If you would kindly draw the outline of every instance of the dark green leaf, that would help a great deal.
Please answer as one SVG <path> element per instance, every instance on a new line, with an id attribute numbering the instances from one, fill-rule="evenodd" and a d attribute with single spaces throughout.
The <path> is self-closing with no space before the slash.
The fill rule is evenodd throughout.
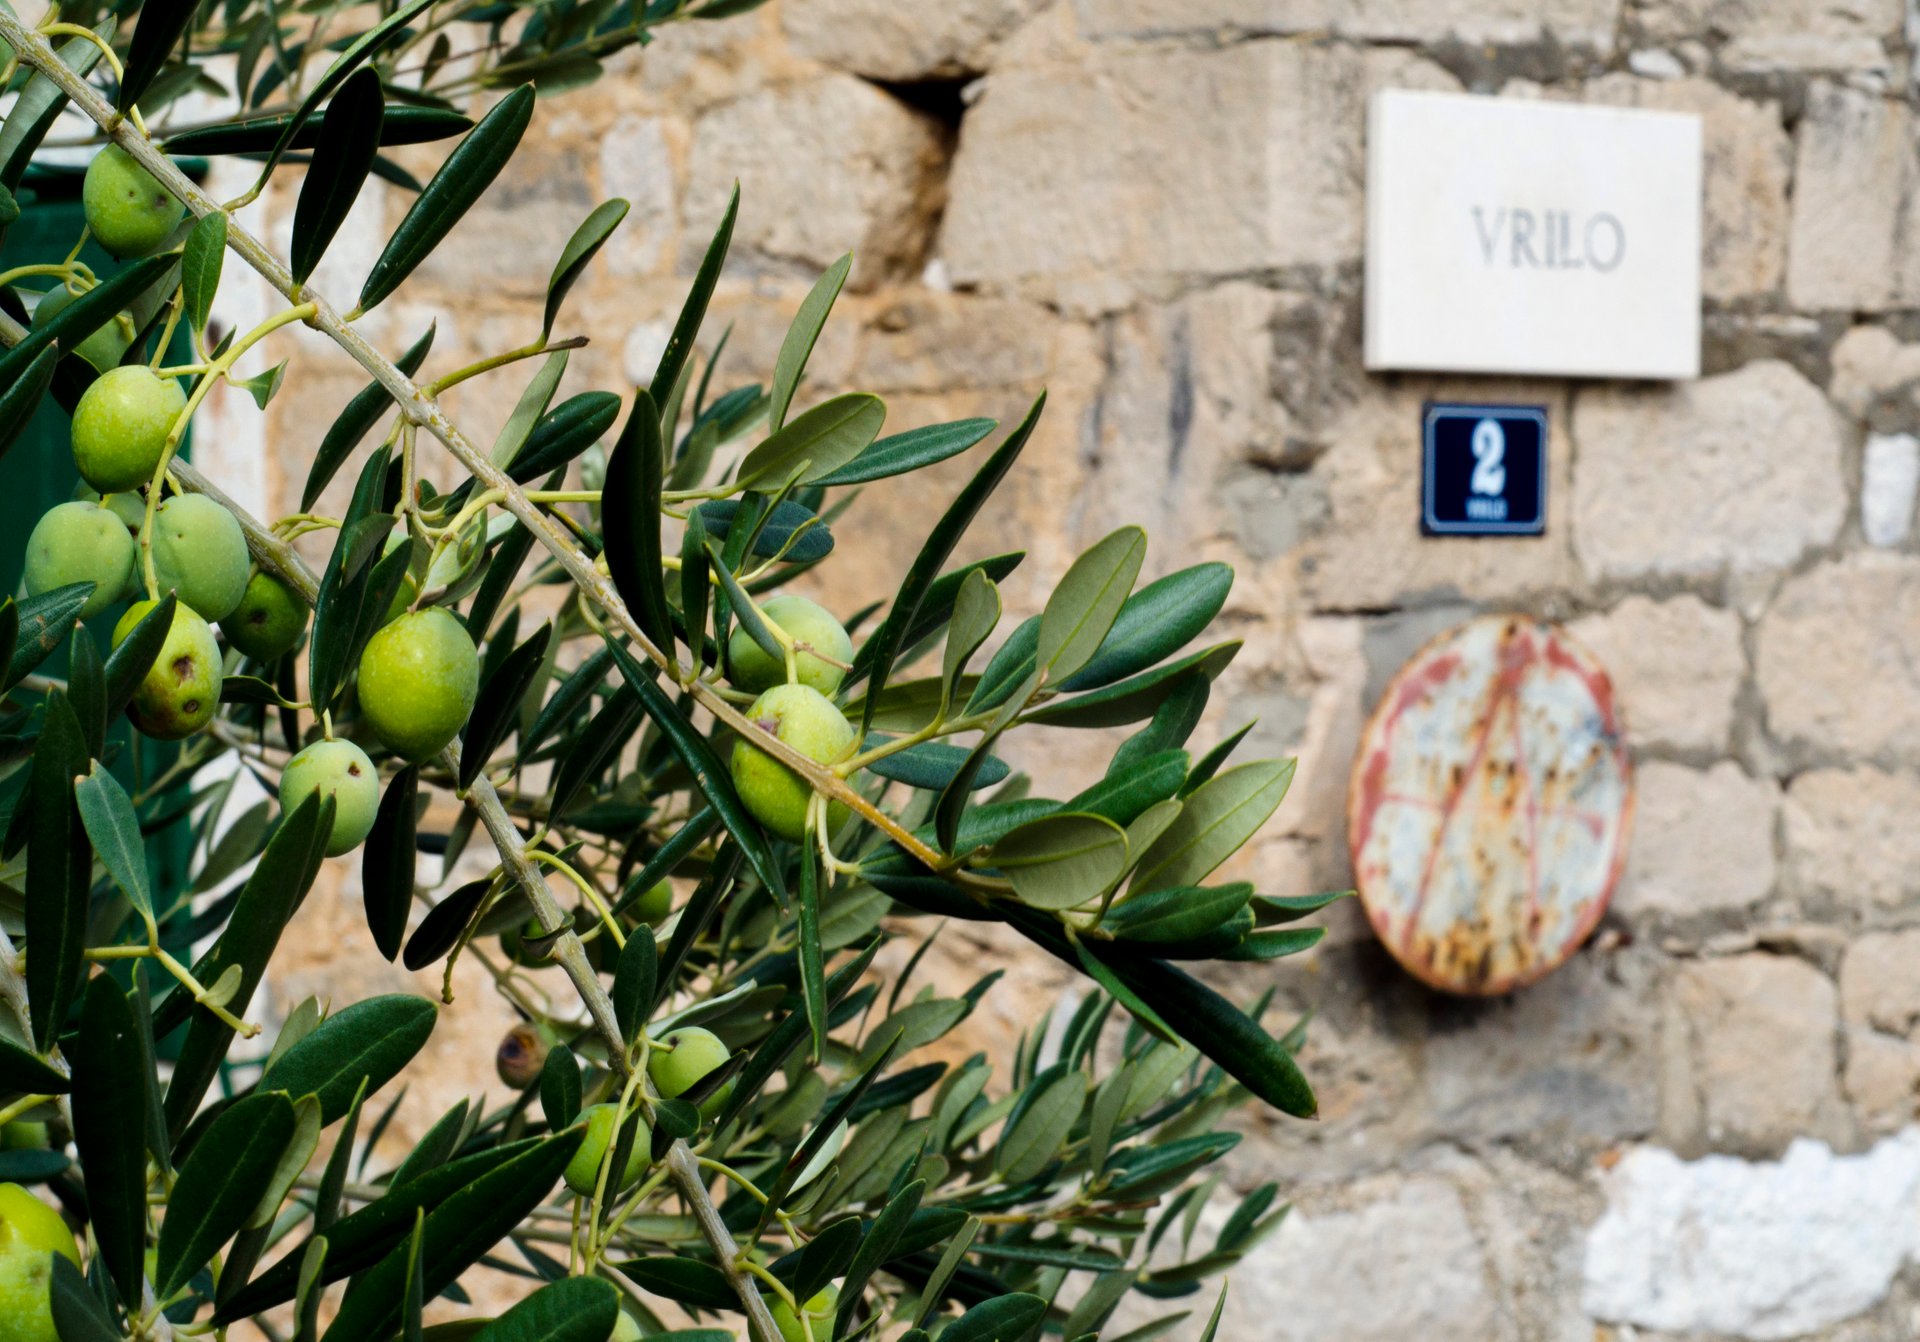
<path id="1" fill-rule="evenodd" d="M 811 1041 L 810 1060 L 817 1066 L 824 1057 L 828 1029 L 825 972 L 820 933 L 821 901 L 819 855 L 813 831 L 809 829 L 803 842 L 799 862 L 800 883 L 797 916 L 797 949 L 805 1013 L 809 1022 Z"/>
<path id="2" fill-rule="evenodd" d="M 651 930 L 641 926 L 630 935 L 616 963 L 612 998 L 615 1009 L 615 1018 L 623 1038 L 633 1040 L 645 1022 L 645 1016 L 655 999 L 658 977 L 658 949 Z"/>
<path id="3" fill-rule="evenodd" d="M 289 113 L 251 118 L 189 130 L 168 137 L 163 144 L 169 154 L 195 156 L 269 152 L 294 117 Z M 397 104 L 387 109 L 380 130 L 380 147 L 391 147 L 436 141 L 466 132 L 474 125 L 468 117 L 450 108 Z M 286 148 L 295 151 L 315 150 L 321 143 L 325 118 L 305 121 Z"/>
<path id="4" fill-rule="evenodd" d="M 74 779 L 87 768 L 88 758 L 81 728 L 66 694 L 57 690 L 48 696 L 43 727 L 34 751 L 31 774 L 32 804 L 29 833 L 30 860 L 25 879 L 27 942 L 33 952 L 27 957 L 26 977 L 35 1049 L 44 1054 L 59 1034 L 82 978 L 92 859 L 86 832 L 74 801 Z"/>
<path id="5" fill-rule="evenodd" d="M 488 676 L 480 688 L 472 714 L 462 732 L 459 787 L 463 790 L 470 786 L 513 728 L 528 690 L 543 663 L 553 629 L 549 622 L 512 650 Z"/>
<path id="6" fill-rule="evenodd" d="M 1061 684 L 1069 692 L 1098 688 L 1138 673 L 1179 649 L 1205 629 L 1225 603 L 1233 582 L 1233 570 L 1224 563 L 1212 562 L 1183 569 L 1147 585 L 1129 596 L 1092 659 Z"/>
<path id="7" fill-rule="evenodd" d="M 736 182 L 721 222 L 704 256 L 648 389 L 655 406 L 665 406 L 679 382 L 690 355 L 727 253 L 739 206 L 739 189 Z"/>
<path id="8" fill-rule="evenodd" d="M 26 169 L 52 125 L 67 105 L 68 98 L 47 75 L 34 71 L 0 124 L 0 185 L 17 192 Z M 109 16 L 92 29 L 103 40 L 98 44 L 84 37 L 70 37 L 55 48 L 56 56 L 71 69 L 83 77 L 90 72 L 115 34 L 116 20 Z M 0 376 L 0 386 L 8 386 L 8 380 Z"/>
<path id="9" fill-rule="evenodd" d="M 563 1043 L 551 1049 L 543 1066 L 539 1084 L 539 1096 L 543 1114 L 551 1131 L 558 1132 L 570 1127 L 580 1112 L 582 1099 L 582 1080 L 579 1065 L 572 1050 Z"/>
<path id="10" fill-rule="evenodd" d="M 1050 685 L 1068 679 L 1091 659 L 1111 628 L 1130 591 L 1146 554 L 1145 531 L 1131 526 L 1118 529 L 1078 557 L 1052 593 L 1043 612 L 1035 658 Z"/>
<path id="11" fill-rule="evenodd" d="M 1179 816 L 1140 858 L 1130 891 L 1136 896 L 1160 889 L 1197 884 L 1246 843 L 1278 806 L 1288 790 L 1295 771 L 1295 760 L 1253 762 L 1227 771 L 1187 796 Z"/>
<path id="12" fill-rule="evenodd" d="M 523 755 L 533 754 L 560 727 L 572 721 L 580 708 L 604 682 L 612 661 L 611 648 L 602 647 L 589 654 L 559 686 L 535 718 L 533 725 L 522 734 L 520 746 Z"/>
<path id="13" fill-rule="evenodd" d="M 416 971 L 436 962 L 452 950 L 484 901 L 492 885 L 491 878 L 483 877 L 457 888 L 429 910 L 405 946 L 401 961 L 407 968 Z"/>
<path id="14" fill-rule="evenodd" d="M 818 336 L 849 273 L 853 257 L 848 253 L 835 262 L 817 281 L 800 306 L 777 354 L 769 404 L 769 428 L 777 432 L 786 422 L 786 415 Z"/>
<path id="15" fill-rule="evenodd" d="M 549 411 L 538 421 L 509 465 L 508 473 L 516 482 L 527 483 L 564 467 L 602 437 L 619 418 L 620 397 L 608 392 L 590 391 L 571 397 Z"/>
<path id="16" fill-rule="evenodd" d="M 224 211 L 214 211 L 200 218 L 191 231 L 184 245 L 181 266 L 181 281 L 185 312 L 192 330 L 205 331 L 221 278 L 228 232 L 228 217 Z"/>
<path id="17" fill-rule="evenodd" d="M 1257 896 L 1252 902 L 1258 925 L 1264 927 L 1292 922 L 1315 913 L 1339 900 L 1354 895 L 1354 891 L 1346 890 L 1303 896 Z"/>
<path id="18" fill-rule="evenodd" d="M 12 388 L 18 380 L 28 377 L 37 354 L 57 341 L 61 350 L 71 350 L 114 318 L 177 263 L 176 256 L 165 254 L 134 261 L 76 298 L 45 323 L 33 323 L 26 335 L 0 358 L 0 388 Z"/>
<path id="19" fill-rule="evenodd" d="M 593 1277 L 566 1277 L 548 1284 L 521 1301 L 475 1335 L 472 1342 L 605 1342 L 614 1329 L 619 1309 L 618 1290 L 610 1283 Z"/>
<path id="20" fill-rule="evenodd" d="M 1060 1151 L 1086 1104 L 1087 1074 L 1064 1063 L 1057 1063 L 1036 1076 L 1009 1117 L 995 1159 L 995 1167 L 1007 1184 L 1016 1186 L 1035 1178 L 1059 1157 Z"/>
<path id="21" fill-rule="evenodd" d="M 768 890 L 784 901 L 784 884 L 780 870 L 756 821 L 747 813 L 734 788 L 729 771 L 719 761 L 706 737 L 682 716 L 667 695 L 623 647 L 609 644 L 626 682 L 639 697 L 642 707 L 660 728 L 683 765 L 688 769 L 703 797 L 712 805 Z"/>
<path id="22" fill-rule="evenodd" d="M 389 963 L 400 953 L 414 894 L 417 845 L 419 766 L 409 766 L 392 777 L 380 802 L 372 829 L 368 832 L 362 855 L 363 900 L 368 925 L 377 949 Z"/>
<path id="23" fill-rule="evenodd" d="M 1215 887 L 1179 887 L 1162 889 L 1129 898 L 1110 909 L 1100 926 L 1117 941 L 1145 943 L 1174 943 L 1196 939 L 1245 911 L 1254 889 L 1248 882 Z"/>
<path id="24" fill-rule="evenodd" d="M 144 841 L 133 805 L 121 784 L 96 761 L 85 775 L 75 781 L 74 799 L 96 857 L 142 918 L 150 934 L 155 924 L 151 883 L 147 866 Z"/>
<path id="25" fill-rule="evenodd" d="M 892 1196 L 881 1212 L 867 1228 L 847 1270 L 832 1335 L 835 1340 L 846 1336 L 873 1272 L 893 1253 L 918 1208 L 925 1190 L 925 1180 L 916 1180 L 908 1183 Z"/>
<path id="26" fill-rule="evenodd" d="M 828 526 L 810 509 L 789 499 L 782 499 L 760 522 L 760 529 L 753 542 L 752 555 L 764 558 L 781 556 L 789 563 L 811 563 L 824 558 L 834 550 L 834 539 Z M 695 511 L 712 541 L 723 544 L 727 540 L 733 520 L 741 506 L 740 501 L 728 499 L 703 503 Z M 683 594 L 688 587 L 683 571 Z"/>
<path id="27" fill-rule="evenodd" d="M 1045 1299 L 1035 1295 L 1018 1293 L 998 1296 L 975 1306 L 941 1332 L 942 1342 L 1015 1342 L 1026 1337 L 1045 1317 L 1047 1307 Z"/>
<path id="28" fill-rule="evenodd" d="M 712 1264 L 689 1258 L 654 1257 L 613 1264 L 614 1268 L 626 1276 L 644 1291 L 692 1307 L 713 1310 L 737 1310 L 740 1303 L 723 1273 Z"/>
<path id="29" fill-rule="evenodd" d="M 10 365 L 16 377 L 0 391 L 0 458 L 5 455 L 30 422 L 52 377 L 60 356 L 59 347 L 44 348 L 23 366 Z"/>
<path id="30" fill-rule="evenodd" d="M 1029 821 L 1002 838 L 992 849 L 988 860 L 1006 874 L 1021 901 L 1034 908 L 1053 910 L 1069 909 L 1099 896 L 1123 875 L 1128 866 L 1128 843 L 1125 830 L 1104 816 L 1082 813 L 1060 812 Z"/>
<path id="31" fill-rule="evenodd" d="M 900 475 L 923 469 L 960 453 L 980 442 L 997 427 L 997 422 L 988 418 L 973 418 L 918 428 L 878 439 L 847 464 L 814 482 L 824 487 L 847 486 Z"/>
<path id="32" fill-rule="evenodd" d="M 967 748 L 942 742 L 924 742 L 876 760 L 866 766 L 868 772 L 919 789 L 937 791 L 950 784 L 971 753 Z M 970 782 L 974 790 L 997 784 L 1010 775 L 1010 767 L 1003 759 L 988 755 Z M 893 739 L 873 733 L 866 740 L 863 751 Z"/>
<path id="33" fill-rule="evenodd" d="M 189 27 L 198 8 L 197 0 L 148 0 L 140 7 L 139 16 L 124 63 L 115 108 L 122 116 L 128 114 L 161 72 L 169 55 Z"/>
<path id="34" fill-rule="evenodd" d="M 584 1133 L 576 1129 L 556 1136 L 487 1172 L 448 1197 L 425 1216 L 420 1271 L 423 1295 L 432 1298 L 455 1282 L 461 1273 L 519 1225 L 533 1208 L 545 1199 L 576 1150 Z M 383 1336 L 400 1322 L 400 1292 L 407 1279 L 408 1249 L 402 1244 L 360 1275 L 350 1287 L 326 1336 L 327 1342 L 353 1342 Z"/>
<path id="35" fill-rule="evenodd" d="M 543 338 L 550 336 L 561 305 L 569 291 L 596 253 L 626 216 L 630 207 L 626 200 L 617 198 L 602 203 L 579 225 L 561 253 L 548 282 L 542 329 Z"/>
<path id="36" fill-rule="evenodd" d="M 458 1148 L 467 1130 L 469 1103 L 463 1099 L 457 1103 L 435 1123 L 414 1147 L 388 1180 L 388 1187 L 399 1187 L 446 1163 Z"/>
<path id="37" fill-rule="evenodd" d="M 1081 694 L 1058 698 L 1031 709 L 1026 716 L 1027 721 L 1070 727 L 1104 727 L 1121 726 L 1150 717 L 1173 694 L 1187 692 L 1187 674 L 1196 670 L 1211 680 L 1219 675 L 1240 651 L 1241 643 L 1236 639 L 1209 647 L 1115 684 Z"/>
<path id="38" fill-rule="evenodd" d="M 550 815 L 564 815 L 582 786 L 601 773 L 637 728 L 641 702 L 633 690 L 623 687 L 609 696 L 600 711 L 574 734 L 555 771 Z"/>
<path id="39" fill-rule="evenodd" d="M 1062 805 L 1062 811 L 1089 812 L 1102 815 L 1124 827 L 1130 825 L 1152 807 L 1175 796 L 1186 776 L 1189 759 L 1185 751 L 1174 749 L 1147 756 L 1128 767 L 1124 773 L 1111 774 Z"/>
<path id="40" fill-rule="evenodd" d="M 615 586 L 643 634 L 657 648 L 670 653 L 674 643 L 663 580 L 660 508 L 665 464 L 658 406 L 647 391 L 639 390 L 624 430 L 608 460 L 602 498 L 602 519 L 605 541 L 604 557 Z"/>
<path id="41" fill-rule="evenodd" d="M 74 1073 L 72 1108 L 75 1141 L 85 1177 L 90 1223 L 100 1256 L 129 1311 L 141 1305 L 147 1216 L 147 1158 L 144 1125 L 128 1121 L 127 1092 L 130 1083 L 138 1084 L 145 1065 L 133 1013 L 123 992 L 110 976 L 100 974 L 87 987 L 78 1034 L 69 1051 Z"/>
<path id="42" fill-rule="evenodd" d="M 348 78 L 325 110 L 320 136 L 300 190 L 292 227 L 289 267 L 296 283 L 303 284 L 315 269 L 354 204 L 371 169 L 379 146 L 384 107 L 380 77 L 370 67 L 362 67 Z"/>
<path id="43" fill-rule="evenodd" d="M 416 199 L 369 274 L 359 297 L 359 309 L 367 311 L 391 293 L 436 246 L 493 182 L 518 145 L 531 119 L 535 95 L 532 85 L 522 85 L 490 110 L 449 156 Z"/>
<path id="44" fill-rule="evenodd" d="M 107 1307 L 93 1290 L 81 1270 L 62 1254 L 52 1254 L 52 1272 L 49 1287 L 51 1315 L 59 1342 L 122 1342 L 123 1333 Z"/>
<path id="45" fill-rule="evenodd" d="M 388 407 L 391 397 L 378 381 L 369 384 L 354 396 L 324 436 L 316 452 L 301 497 L 301 510 L 310 512 L 335 473 Z M 437 326 L 431 326 L 397 361 L 397 367 L 410 377 L 417 372 L 432 346 Z"/>
<path id="46" fill-rule="evenodd" d="M 123 712 L 157 658 L 170 631 L 177 601 L 176 595 L 170 591 L 149 610 L 111 653 L 105 661 L 106 710 L 111 718 Z"/>
<path id="47" fill-rule="evenodd" d="M 1327 930 L 1323 927 L 1287 928 L 1249 932 L 1237 945 L 1221 954 L 1220 958 L 1245 962 L 1266 962 L 1306 951 L 1319 943 Z"/>
<path id="48" fill-rule="evenodd" d="M 1045 403 L 1044 394 L 1036 400 L 1023 421 L 983 465 L 947 509 L 917 554 L 886 618 L 871 640 L 874 653 L 868 663 L 870 683 L 866 709 L 859 727 L 863 737 L 870 727 L 877 696 L 885 689 L 888 677 L 939 571 L 984 502 L 1004 476 L 1030 437 Z"/>
<path id="49" fill-rule="evenodd" d="M 312 1093 L 320 1097 L 323 1123 L 330 1124 L 345 1115 L 364 1081 L 371 1094 L 398 1075 L 423 1047 L 437 1022 L 437 1010 L 431 1000 L 398 993 L 365 999 L 335 1013 L 276 1060 L 259 1082 L 262 1089 L 284 1090 L 296 1098 Z"/>
<path id="50" fill-rule="evenodd" d="M 847 1271 L 862 1241 L 862 1223 L 857 1216 L 846 1216 L 823 1227 L 797 1254 L 792 1270 L 789 1286 L 798 1301 L 809 1301 L 833 1280 Z"/>
<path id="51" fill-rule="evenodd" d="M 185 1285 L 247 1221 L 296 1130 L 294 1107 L 283 1094 L 259 1093 L 237 1100 L 213 1120 L 188 1157 L 173 1188 L 159 1238 L 155 1291 L 163 1300 Z"/>
<path id="52" fill-rule="evenodd" d="M 715 1126 L 724 1127 L 747 1106 L 769 1078 L 783 1067 L 793 1052 L 811 1033 L 807 1013 L 801 1009 L 790 1013 L 761 1043 L 739 1073 L 734 1094 Z M 837 1007 L 864 973 L 877 953 L 880 944 L 877 938 L 850 961 L 834 971 L 827 980 L 826 999 L 830 1009 Z"/>
<path id="53" fill-rule="evenodd" d="M 63 1094 L 70 1089 L 69 1080 L 47 1062 L 26 1048 L 0 1035 L 0 1090 L 28 1094 Z"/>

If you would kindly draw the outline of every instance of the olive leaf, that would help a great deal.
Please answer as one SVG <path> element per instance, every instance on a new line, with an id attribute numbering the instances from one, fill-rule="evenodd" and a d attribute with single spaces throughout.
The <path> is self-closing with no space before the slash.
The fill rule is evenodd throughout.
<path id="1" fill-rule="evenodd" d="M 850 271 L 853 256 L 848 253 L 835 262 L 817 281 L 799 307 L 776 356 L 768 412 L 769 427 L 776 432 L 781 429 L 808 359 L 833 305 Z"/>
<path id="2" fill-rule="evenodd" d="M 385 109 L 380 79 L 373 70 L 364 66 L 349 76 L 326 109 L 316 149 L 301 188 L 292 224 L 290 270 L 296 283 L 304 283 L 317 267 L 331 241 L 345 221 L 373 165 L 380 142 L 380 131 Z"/>
<path id="3" fill-rule="evenodd" d="M 542 338 L 550 336 L 561 305 L 567 294 L 595 255 L 625 218 L 631 206 L 627 200 L 616 198 L 598 205 L 577 228 L 563 249 L 548 282 L 542 326 Z"/>

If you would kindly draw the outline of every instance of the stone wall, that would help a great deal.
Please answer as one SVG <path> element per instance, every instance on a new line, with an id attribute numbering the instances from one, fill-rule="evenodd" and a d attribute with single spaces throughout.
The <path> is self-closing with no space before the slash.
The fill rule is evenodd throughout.
<path id="1" fill-rule="evenodd" d="M 1283 1179 L 1298 1210 L 1237 1281 L 1224 1338 L 1434 1342 L 1670 1336 L 1910 1338 L 1920 1326 L 1920 736 L 1920 555 L 1912 531 L 1920 433 L 1920 174 L 1912 68 L 1919 17 L 1896 0 L 782 0 L 739 22 L 679 26 L 591 90 L 545 103 L 526 152 L 429 268 L 366 324 L 392 350 L 439 317 L 437 359 L 517 344 L 532 335 L 552 256 L 595 200 L 623 194 L 634 211 L 562 322 L 595 338 L 573 361 L 571 382 L 616 387 L 649 374 L 691 268 L 736 178 L 745 191 L 733 262 L 709 329 L 736 321 L 725 369 L 759 378 L 812 274 L 854 247 L 853 281 L 814 358 L 816 388 L 880 391 L 896 427 L 981 412 L 1010 420 L 1047 387 L 1045 425 L 970 550 L 1028 549 L 1008 603 L 1030 610 L 1077 550 L 1124 519 L 1150 524 L 1152 572 L 1221 557 L 1240 572 L 1223 624 L 1247 646 L 1216 692 L 1204 740 L 1258 717 L 1254 746 L 1301 755 L 1299 783 L 1246 865 L 1265 891 L 1296 892 L 1345 884 L 1345 774 L 1372 697 L 1418 643 L 1475 611 L 1518 609 L 1565 621 L 1613 670 L 1639 770 L 1640 818 L 1627 879 L 1590 947 L 1551 979 L 1510 999 L 1472 1003 L 1428 993 L 1394 968 L 1349 903 L 1316 954 L 1224 978 L 1247 997 L 1276 978 L 1285 1004 L 1316 1012 L 1305 1060 L 1324 1102 L 1317 1125 L 1250 1116 L 1234 1180 Z M 1677 386 L 1366 375 L 1360 365 L 1363 108 L 1379 86 L 1453 89 L 1697 111 L 1706 138 L 1705 375 Z M 1429 540 L 1416 534 L 1419 407 L 1429 398 L 1544 402 L 1551 418 L 1548 531 L 1537 540 Z M 873 600 L 918 544 L 927 514 L 912 487 L 870 490 L 839 530 L 879 561 L 830 566 L 820 586 L 842 610 Z M 321 426 L 362 379 L 316 346 L 274 410 L 264 492 L 290 508 Z M 376 196 L 318 283 L 352 290 L 404 201 Z M 1022 1022 L 1026 998 L 1060 981 L 1024 958 L 983 1028 Z M 1082 742 L 1061 732 L 1021 763 L 1061 786 L 1089 761 Z M 491 430 L 519 388 L 503 378 L 461 391 L 458 415 Z M 336 943 L 359 936 L 350 877 L 312 912 Z M 446 1054 L 495 1028 L 475 983 Z M 962 945 L 965 957 L 1019 955 L 1004 941 Z M 420 1082 L 448 1101 L 476 1081 Z"/>

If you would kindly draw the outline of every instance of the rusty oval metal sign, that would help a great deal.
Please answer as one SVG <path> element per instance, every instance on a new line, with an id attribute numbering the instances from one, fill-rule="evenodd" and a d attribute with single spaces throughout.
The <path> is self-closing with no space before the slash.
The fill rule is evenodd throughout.
<path id="1" fill-rule="evenodd" d="M 1557 628 L 1523 616 L 1493 616 L 1475 619 L 1426 644 L 1396 675 L 1367 723 L 1355 761 L 1348 794 L 1349 846 L 1358 890 L 1374 931 L 1405 968 L 1432 987 L 1463 994 L 1496 995 L 1538 980 L 1569 958 L 1598 923 L 1623 869 L 1635 793 L 1610 680 L 1594 658 Z"/>

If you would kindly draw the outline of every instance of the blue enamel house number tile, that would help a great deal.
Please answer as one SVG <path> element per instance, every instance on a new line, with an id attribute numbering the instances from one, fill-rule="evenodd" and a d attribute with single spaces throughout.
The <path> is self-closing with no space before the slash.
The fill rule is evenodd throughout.
<path id="1" fill-rule="evenodd" d="M 1429 535 L 1539 535 L 1545 528 L 1547 415 L 1543 406 L 1436 403 L 1425 406 L 1423 417 L 1423 465 L 1422 531 Z"/>

